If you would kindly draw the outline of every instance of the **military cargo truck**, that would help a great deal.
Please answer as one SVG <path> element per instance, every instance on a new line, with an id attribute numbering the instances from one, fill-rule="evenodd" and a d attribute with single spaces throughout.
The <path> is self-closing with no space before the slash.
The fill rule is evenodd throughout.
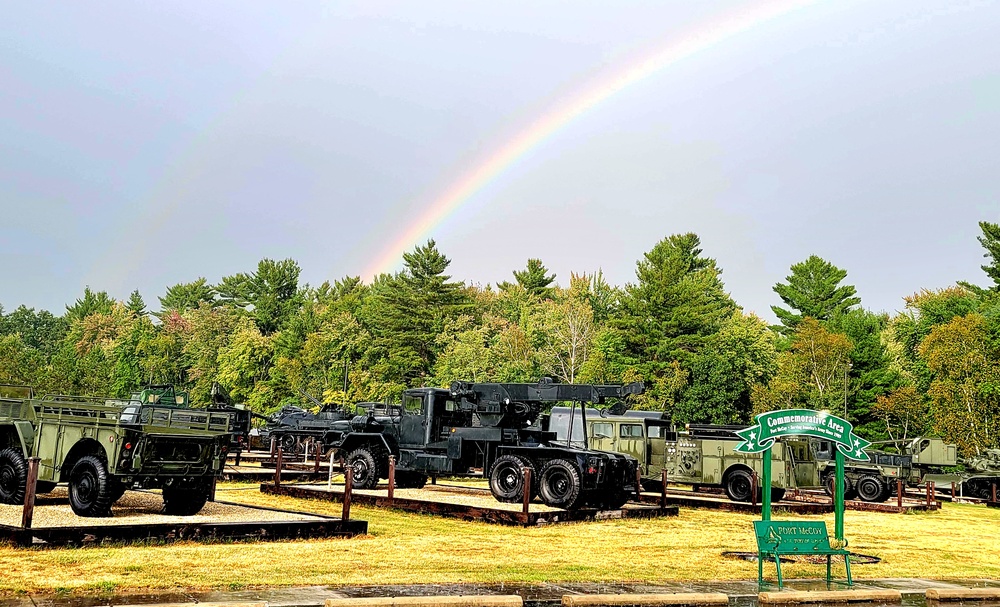
<path id="1" fill-rule="evenodd" d="M 0 502 L 12 504 L 22 503 L 25 496 L 29 457 L 40 457 L 37 492 L 50 492 L 59 482 L 68 484 L 71 508 L 80 516 L 109 516 L 112 504 L 129 488 L 162 488 L 165 514 L 191 515 L 200 511 L 208 497 L 213 480 L 223 469 L 228 449 L 233 421 L 230 413 L 186 408 L 186 395 L 165 398 L 154 390 L 137 393 L 134 398 L 97 400 L 83 397 L 49 395 L 37 398 L 27 389 L 23 397 L 0 397 Z"/>
<path id="2" fill-rule="evenodd" d="M 387 476 L 389 455 L 396 457 L 396 479 L 400 486 L 422 486 L 428 475 L 479 475 L 487 477 L 493 497 L 502 502 L 520 502 L 525 489 L 525 468 L 531 470 L 530 496 L 540 495 L 546 505 L 568 509 L 589 505 L 604 508 L 620 508 L 636 490 L 636 461 L 630 456 L 573 445 L 571 440 L 557 441 L 556 436 L 535 426 L 543 405 L 560 402 L 598 403 L 642 393 L 642 384 L 604 386 L 554 383 L 544 380 L 536 384 L 454 382 L 449 389 L 419 388 L 403 391 L 401 407 L 370 408 L 367 414 L 353 418 L 336 446 L 352 469 L 356 487 L 371 488 Z"/>
<path id="3" fill-rule="evenodd" d="M 750 502 L 753 495 L 753 478 L 763 479 L 763 460 L 761 454 L 738 454 L 733 450 L 742 440 L 734 433 L 744 426 L 692 425 L 679 432 L 658 412 L 628 411 L 621 415 L 611 415 L 591 408 L 586 417 L 588 446 L 595 449 L 610 450 L 636 457 L 645 484 L 657 486 L 662 482 L 662 471 L 667 470 L 667 482 L 702 487 L 721 487 L 732 501 Z M 815 461 L 805 440 L 784 440 L 776 442 L 772 449 L 771 490 L 772 501 L 779 501 L 788 488 L 819 488 L 820 482 Z M 550 414 L 549 426 L 561 441 L 569 434 L 570 410 L 563 407 L 555 407 Z M 578 416 L 573 420 L 574 434 L 581 436 L 583 420 Z"/>
<path id="4" fill-rule="evenodd" d="M 918 487 L 927 482 L 947 486 L 954 482 L 963 496 L 987 499 L 992 498 L 992 486 L 996 483 L 1000 488 L 1000 449 L 987 450 L 981 455 L 969 458 L 958 457 L 957 445 L 946 443 L 939 438 L 917 437 L 903 441 L 888 441 L 898 445 L 898 453 L 869 450 L 871 462 L 849 462 L 845 468 L 845 495 L 849 500 L 853 497 L 872 502 L 883 502 L 896 493 L 897 479 L 901 479 L 909 487 Z M 812 448 L 821 464 L 821 474 L 828 493 L 833 492 L 829 487 L 832 474 L 832 445 L 827 441 L 817 441 Z"/>

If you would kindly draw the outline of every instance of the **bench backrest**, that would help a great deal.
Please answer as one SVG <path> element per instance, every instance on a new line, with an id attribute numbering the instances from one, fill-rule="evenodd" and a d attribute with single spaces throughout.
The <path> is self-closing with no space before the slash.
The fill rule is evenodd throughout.
<path id="1" fill-rule="evenodd" d="M 826 524 L 822 521 L 754 521 L 755 532 L 759 551 L 775 552 L 786 554 L 796 554 L 823 553 L 831 549 Z"/>

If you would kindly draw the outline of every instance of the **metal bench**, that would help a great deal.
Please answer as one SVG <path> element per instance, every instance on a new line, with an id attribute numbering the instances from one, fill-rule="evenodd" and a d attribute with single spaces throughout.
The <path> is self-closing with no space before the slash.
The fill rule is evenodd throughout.
<path id="1" fill-rule="evenodd" d="M 758 583 L 763 584 L 763 562 L 765 558 L 773 558 L 776 566 L 778 585 L 780 589 L 783 585 L 783 580 L 780 559 L 781 555 L 825 555 L 827 559 L 826 579 L 829 585 L 831 578 L 831 556 L 840 554 L 844 557 L 848 587 L 853 585 L 850 567 L 849 552 L 846 548 L 846 539 L 841 547 L 832 547 L 825 522 L 821 521 L 754 521 L 754 525 L 758 549 Z"/>

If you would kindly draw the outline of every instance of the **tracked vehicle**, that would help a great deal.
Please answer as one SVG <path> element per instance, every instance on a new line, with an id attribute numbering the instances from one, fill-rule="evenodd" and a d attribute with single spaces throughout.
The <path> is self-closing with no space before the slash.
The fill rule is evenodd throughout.
<path id="1" fill-rule="evenodd" d="M 158 390 L 141 391 L 129 399 L 98 400 L 82 397 L 49 395 L 36 398 L 30 388 L 24 387 L 20 395 L 11 395 L 12 389 L 1 391 L 0 404 L 0 502 L 11 504 L 24 503 L 29 457 L 40 457 L 37 487 L 39 493 L 49 492 L 59 483 L 68 483 L 70 504 L 76 515 L 93 517 L 110 516 L 112 504 L 131 488 L 162 488 L 165 514 L 192 515 L 201 510 L 209 495 L 213 480 L 223 470 L 234 423 L 232 413 L 188 408 L 185 393 L 166 394 Z"/>
<path id="2" fill-rule="evenodd" d="M 567 509 L 589 506 L 619 509 L 636 489 L 636 460 L 630 456 L 591 449 L 570 440 L 558 441 L 555 433 L 543 430 L 535 424 L 544 406 L 558 402 L 601 403 L 642 393 L 642 384 L 618 385 L 555 384 L 544 380 L 536 384 L 454 382 L 449 389 L 423 388 L 404 390 L 400 407 L 370 408 L 366 414 L 354 418 L 336 446 L 352 468 L 356 487 L 374 488 L 380 479 L 387 477 L 389 455 L 396 457 L 396 482 L 399 487 L 421 487 L 430 475 L 478 475 L 488 478 L 491 492 L 501 502 L 521 501 L 525 487 L 524 469 L 531 470 L 530 495 L 537 495 L 549 506 Z"/>
<path id="3" fill-rule="evenodd" d="M 341 438 L 344 424 L 337 424 L 351 419 L 354 415 L 347 406 L 335 404 L 324 404 L 308 394 L 300 391 L 302 395 L 314 403 L 319 410 L 316 414 L 297 406 L 287 405 L 269 417 L 258 416 L 267 422 L 261 433 L 261 441 L 267 446 L 273 438 L 277 446 L 287 453 L 301 453 L 305 448 L 307 442 L 318 444 L 323 448 L 333 445 Z"/>

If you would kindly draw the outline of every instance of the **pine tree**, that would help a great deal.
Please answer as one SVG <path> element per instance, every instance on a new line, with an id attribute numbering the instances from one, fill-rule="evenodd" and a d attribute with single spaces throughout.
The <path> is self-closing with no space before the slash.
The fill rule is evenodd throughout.
<path id="1" fill-rule="evenodd" d="M 159 298 L 161 310 L 157 315 L 161 319 L 170 312 L 182 312 L 193 309 L 197 309 L 203 301 L 214 307 L 217 303 L 215 290 L 203 276 L 194 281 L 189 283 L 180 283 L 168 288 L 165 295 Z"/>
<path id="2" fill-rule="evenodd" d="M 379 277 L 372 285 L 372 295 L 366 301 L 360 314 L 367 328 L 375 337 L 372 353 L 378 353 L 383 359 L 378 362 L 386 367 L 387 379 L 409 381 L 429 375 L 440 346 L 436 341 L 447 323 L 469 306 L 469 300 L 462 284 L 450 281 L 450 276 L 444 274 L 451 261 L 437 249 L 433 239 L 404 255 L 405 270 L 395 275 Z"/>
<path id="3" fill-rule="evenodd" d="M 138 290 L 134 290 L 130 295 L 129 299 L 126 303 L 126 309 L 137 316 L 141 316 L 146 314 L 146 305 Z"/>
<path id="4" fill-rule="evenodd" d="M 994 282 L 993 291 L 1000 291 L 1000 224 L 981 221 L 979 225 L 983 233 L 978 239 L 987 252 L 983 255 L 990 260 L 990 264 L 981 266 L 983 270 Z"/>
<path id="5" fill-rule="evenodd" d="M 81 320 L 94 313 L 109 314 L 115 302 L 105 291 L 95 292 L 91 290 L 89 286 L 86 286 L 83 297 L 77 299 L 72 306 L 66 306 L 66 313 L 64 317 L 68 322 L 72 322 L 76 320 Z"/>
<path id="6" fill-rule="evenodd" d="M 777 306 L 770 307 L 783 325 L 775 328 L 786 335 L 792 335 L 803 318 L 810 317 L 820 321 L 827 321 L 860 303 L 860 298 L 855 297 L 856 289 L 851 285 L 839 285 L 848 273 L 817 256 L 813 255 L 804 261 L 791 266 L 791 274 L 786 277 L 788 284 L 777 283 L 773 288 L 787 306 L 799 313 Z"/>
<path id="7" fill-rule="evenodd" d="M 698 235 L 689 233 L 669 237 L 661 241 L 637 263 L 637 283 L 627 285 L 621 300 L 621 312 L 611 323 L 622 335 L 626 358 L 632 361 L 648 385 L 654 385 L 665 377 L 687 375 L 687 366 L 708 340 L 738 308 L 725 291 L 714 259 L 703 257 Z M 653 394 L 657 398 L 666 396 Z"/>
<path id="8" fill-rule="evenodd" d="M 551 298 L 553 289 L 551 286 L 557 276 L 554 274 L 547 274 L 548 270 L 539 259 L 529 258 L 525 270 L 512 272 L 518 285 L 523 288 L 530 294 L 543 298 Z M 497 285 L 502 290 L 508 290 L 513 287 L 513 283 L 503 282 Z"/>

